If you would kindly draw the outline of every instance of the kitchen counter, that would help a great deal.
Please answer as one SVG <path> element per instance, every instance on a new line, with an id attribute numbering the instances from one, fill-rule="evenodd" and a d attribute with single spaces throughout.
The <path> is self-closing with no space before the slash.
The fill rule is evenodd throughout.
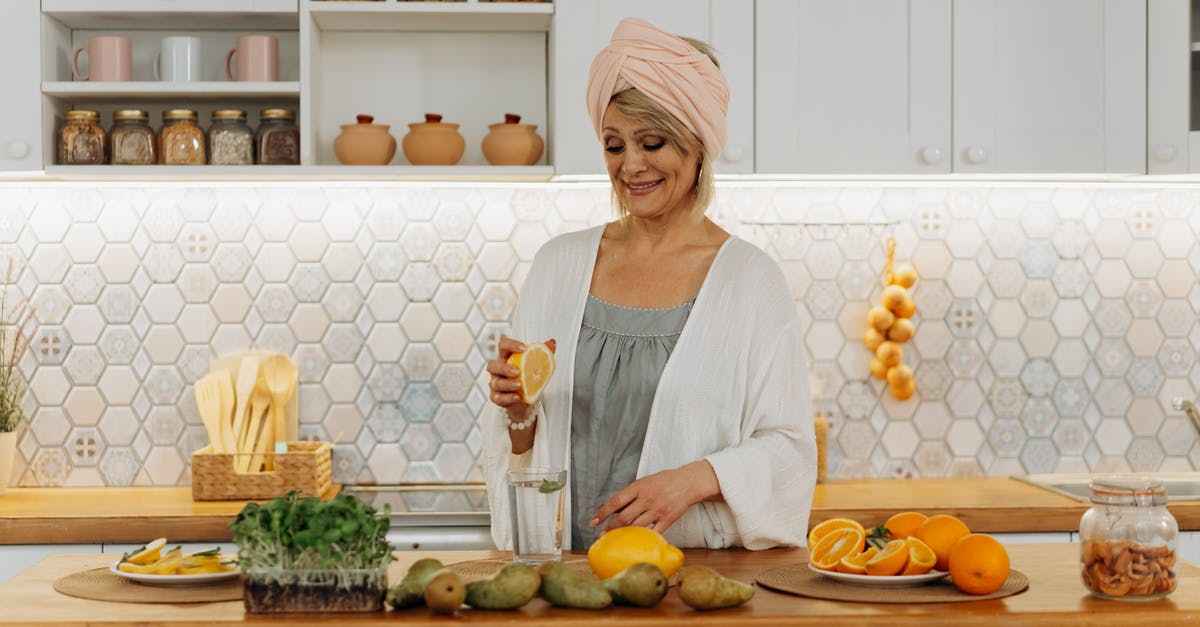
<path id="1" fill-rule="evenodd" d="M 778 625 L 878 624 L 899 625 L 961 625 L 965 624 L 1156 625 L 1200 622 L 1200 568 L 1187 563 L 1180 564 L 1180 585 L 1168 599 L 1146 603 L 1128 603 L 1095 599 L 1084 590 L 1078 574 L 1078 546 L 1070 544 L 1010 546 L 1011 566 L 1027 575 L 1031 585 L 1024 593 L 996 600 L 938 604 L 874 604 L 815 600 L 759 588 L 750 603 L 735 609 L 706 612 L 693 611 L 681 602 L 674 588 L 658 606 L 649 609 L 617 608 L 596 611 L 556 609 L 537 598 L 515 612 L 486 612 L 464 609 L 454 617 L 434 617 L 424 608 L 377 613 L 246 615 L 241 601 L 170 605 L 97 602 L 65 596 L 52 590 L 54 580 L 71 572 L 108 565 L 113 556 L 95 555 L 52 555 L 0 587 L 0 623 L 72 625 L 121 624 L 207 625 L 229 622 L 299 625 L 360 624 L 515 624 L 528 625 L 619 623 L 623 625 L 658 625 L 690 623 L 713 625 L 773 624 Z M 685 563 L 709 565 L 727 576 L 748 582 L 768 567 L 805 563 L 804 549 L 778 549 L 755 552 L 740 550 L 685 550 Z M 421 552 L 400 552 L 389 572 L 390 581 L 397 582 L 412 562 L 421 557 L 436 557 L 445 563 L 510 556 L 507 552 L 487 551 Z"/>
<path id="2" fill-rule="evenodd" d="M 230 540 L 228 526 L 245 502 L 194 502 L 189 487 L 131 487 L 127 488 L 12 488 L 0 498 L 0 544 L 87 543 L 138 543 L 163 535 L 177 542 Z M 894 512 L 909 510 L 957 515 L 973 530 L 990 533 L 1076 531 L 1079 519 L 1088 504 L 1008 478 L 980 478 L 976 479 L 837 480 L 818 485 L 814 497 L 812 523 L 836 516 L 849 516 L 867 525 L 878 525 Z M 1173 503 L 1169 508 L 1183 530 L 1200 530 L 1200 501 Z M 471 519 L 486 526 L 486 514 L 476 512 Z"/>

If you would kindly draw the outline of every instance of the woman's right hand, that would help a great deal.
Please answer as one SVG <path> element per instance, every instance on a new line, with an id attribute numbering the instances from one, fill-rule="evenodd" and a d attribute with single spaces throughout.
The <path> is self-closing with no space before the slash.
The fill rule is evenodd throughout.
<path id="1" fill-rule="evenodd" d="M 523 422 L 533 408 L 522 400 L 520 392 L 519 369 L 509 364 L 508 360 L 511 355 L 526 350 L 523 342 L 502 335 L 498 343 L 498 358 L 486 363 L 486 370 L 491 375 L 489 383 L 491 402 L 506 410 L 512 422 Z M 556 348 L 556 340 L 548 340 L 545 345 L 553 352 Z"/>

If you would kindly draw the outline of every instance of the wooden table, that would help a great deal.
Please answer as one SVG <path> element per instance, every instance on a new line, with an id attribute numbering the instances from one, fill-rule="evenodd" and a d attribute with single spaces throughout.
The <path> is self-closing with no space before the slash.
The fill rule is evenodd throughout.
<path id="1" fill-rule="evenodd" d="M 1080 625 L 1159 625 L 1200 622 L 1200 567 L 1182 563 L 1179 586 L 1172 596 L 1152 603 L 1131 603 L 1099 600 L 1086 593 L 1078 574 L 1078 545 L 1064 543 L 1010 546 L 1012 565 L 1030 578 L 1030 588 L 1024 593 L 998 600 L 940 604 L 876 604 L 823 601 L 760 589 L 747 605 L 729 610 L 697 612 L 681 603 L 674 588 L 658 606 L 649 609 L 621 608 L 594 611 L 554 609 L 538 598 L 516 612 L 487 612 L 463 609 L 455 617 L 434 617 L 424 608 L 382 613 L 245 615 L 241 602 L 165 605 L 98 602 L 64 596 L 51 589 L 54 581 L 65 574 L 106 565 L 113 557 L 101 555 L 53 555 L 0 587 L 0 623 L 72 625 L 122 624 L 207 625 L 230 622 L 299 625 L 362 624 L 366 625 L 427 624 L 529 625 L 577 624 L 661 625 L 691 623 L 710 625 L 850 625 L 854 624 L 921 625 L 1004 624 L 1008 625 L 1057 624 Z M 768 567 L 805 563 L 803 549 L 778 549 L 758 552 L 739 550 L 687 550 L 686 563 L 708 565 L 731 577 L 747 581 Z M 414 560 L 434 556 L 445 563 L 508 556 L 504 551 L 459 551 L 451 552 L 402 552 L 388 574 L 395 583 Z"/>
<path id="2" fill-rule="evenodd" d="M 83 543 L 139 543 L 163 535 L 177 542 L 229 540 L 228 525 L 246 503 L 242 501 L 192 502 L 189 487 L 128 487 L 124 488 L 11 488 L 0 500 L 0 544 Z M 1008 478 L 890 480 L 886 479 L 834 480 L 815 487 L 811 525 L 834 516 L 848 516 L 870 526 L 881 524 L 894 512 L 912 510 L 928 514 L 947 513 L 960 517 L 972 530 L 995 533 L 1075 531 L 1088 504 Z M 1173 503 L 1169 508 L 1183 530 L 1200 530 L 1200 501 Z"/>

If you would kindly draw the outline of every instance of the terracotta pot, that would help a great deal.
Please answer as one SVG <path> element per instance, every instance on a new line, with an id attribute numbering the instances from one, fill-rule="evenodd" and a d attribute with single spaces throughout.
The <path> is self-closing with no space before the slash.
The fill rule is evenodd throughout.
<path id="1" fill-rule="evenodd" d="M 402 139 L 402 149 L 408 160 L 415 165 L 456 165 L 465 151 L 465 140 L 458 130 L 459 124 L 441 122 L 442 115 L 427 113 L 425 122 L 408 124 L 410 131 Z"/>
<path id="2" fill-rule="evenodd" d="M 356 124 L 340 125 L 341 132 L 334 142 L 334 151 L 339 161 L 346 165 L 387 165 L 396 153 L 396 140 L 388 133 L 389 125 L 373 124 L 373 116 L 359 114 Z"/>
<path id="3" fill-rule="evenodd" d="M 13 432 L 0 432 L 0 494 L 4 494 L 12 478 L 12 471 L 16 454 L 17 434 L 14 430 Z"/>
<path id="4" fill-rule="evenodd" d="M 536 132 L 536 125 L 520 124 L 520 115 L 505 113 L 505 122 L 489 125 L 490 132 L 482 141 L 482 151 L 487 161 L 493 165 L 533 165 L 539 160 L 544 148 L 544 142 Z"/>

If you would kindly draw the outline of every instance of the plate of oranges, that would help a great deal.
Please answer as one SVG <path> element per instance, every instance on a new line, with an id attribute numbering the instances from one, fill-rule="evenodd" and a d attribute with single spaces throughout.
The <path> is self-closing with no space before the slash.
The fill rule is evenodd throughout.
<path id="1" fill-rule="evenodd" d="M 944 514 L 930 516 L 917 512 L 901 512 L 892 516 L 883 524 L 869 530 L 851 518 L 834 518 L 823 521 L 812 528 L 808 537 L 809 569 L 840 582 L 873 587 L 907 587 L 927 584 L 949 576 L 958 589 L 969 594 L 988 594 L 1000 588 L 1007 578 L 1010 570 L 1007 552 L 1001 543 L 989 535 L 973 533 L 959 518 Z"/>

